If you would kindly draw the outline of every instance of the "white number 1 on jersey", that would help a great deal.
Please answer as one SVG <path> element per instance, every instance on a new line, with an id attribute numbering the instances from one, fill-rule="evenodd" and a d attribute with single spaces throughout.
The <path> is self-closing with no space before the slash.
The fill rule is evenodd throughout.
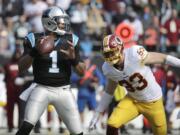
<path id="1" fill-rule="evenodd" d="M 57 65 L 57 51 L 52 51 L 49 56 L 52 58 L 52 65 L 49 69 L 49 73 L 59 73 L 59 69 Z"/>

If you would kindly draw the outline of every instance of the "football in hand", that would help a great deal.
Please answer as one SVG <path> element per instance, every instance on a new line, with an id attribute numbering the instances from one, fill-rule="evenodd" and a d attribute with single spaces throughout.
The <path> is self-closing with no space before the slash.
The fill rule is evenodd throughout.
<path id="1" fill-rule="evenodd" d="M 42 38 L 41 38 L 38 43 L 37 46 L 37 50 L 38 50 L 40 54 L 46 54 L 52 52 L 54 49 L 54 45 L 55 47 L 54 43 L 54 39 L 50 36 L 46 36 Z"/>

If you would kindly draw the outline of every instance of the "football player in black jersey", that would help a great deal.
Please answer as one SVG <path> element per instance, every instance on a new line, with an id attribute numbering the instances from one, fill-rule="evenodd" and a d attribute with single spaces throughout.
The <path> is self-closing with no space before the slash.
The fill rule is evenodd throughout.
<path id="1" fill-rule="evenodd" d="M 84 73 L 85 67 L 84 63 L 80 59 L 78 46 L 78 37 L 70 32 L 70 21 L 69 17 L 65 12 L 65 11 L 58 7 L 51 7 L 44 11 L 42 17 L 42 23 L 45 29 L 45 33 L 30 33 L 25 37 L 24 46 L 24 53 L 19 62 L 19 68 L 20 72 L 24 72 L 26 70 L 32 65 L 33 67 L 34 81 L 35 85 L 29 95 L 25 112 L 25 116 L 23 124 L 17 132 L 16 135 L 29 135 L 33 127 L 49 104 L 54 105 L 59 116 L 63 121 L 66 125 L 69 131 L 73 135 L 83 135 L 82 128 L 76 102 L 74 98 L 70 89 L 70 84 L 71 66 L 81 75 Z M 55 48 L 52 52 L 45 54 L 40 54 L 36 48 L 39 39 L 49 35 L 53 37 L 54 41 Z"/>

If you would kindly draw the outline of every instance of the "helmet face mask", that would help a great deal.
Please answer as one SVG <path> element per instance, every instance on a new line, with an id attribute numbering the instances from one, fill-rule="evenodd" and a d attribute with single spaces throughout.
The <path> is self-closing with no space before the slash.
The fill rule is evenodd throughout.
<path id="1" fill-rule="evenodd" d="M 42 23 L 44 27 L 47 31 L 54 32 L 60 35 L 63 35 L 70 32 L 70 21 L 69 17 L 64 10 L 58 7 L 52 7 L 48 9 L 43 12 L 42 19 Z"/>
<path id="2" fill-rule="evenodd" d="M 117 64 L 117 63 L 122 61 L 123 53 L 122 55 L 123 50 L 124 46 L 123 48 L 123 43 L 121 39 L 117 36 L 113 34 L 111 35 L 109 35 L 104 38 L 103 43 L 103 54 L 105 61 L 109 63 L 111 65 Z"/>

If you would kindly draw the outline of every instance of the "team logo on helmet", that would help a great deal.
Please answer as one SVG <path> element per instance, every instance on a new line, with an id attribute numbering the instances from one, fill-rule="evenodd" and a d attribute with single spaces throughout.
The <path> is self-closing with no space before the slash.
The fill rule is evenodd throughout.
<path id="1" fill-rule="evenodd" d="M 110 36 L 109 42 L 109 46 L 110 48 L 114 48 L 118 45 L 116 41 L 116 37 L 117 36 L 114 35 Z"/>

